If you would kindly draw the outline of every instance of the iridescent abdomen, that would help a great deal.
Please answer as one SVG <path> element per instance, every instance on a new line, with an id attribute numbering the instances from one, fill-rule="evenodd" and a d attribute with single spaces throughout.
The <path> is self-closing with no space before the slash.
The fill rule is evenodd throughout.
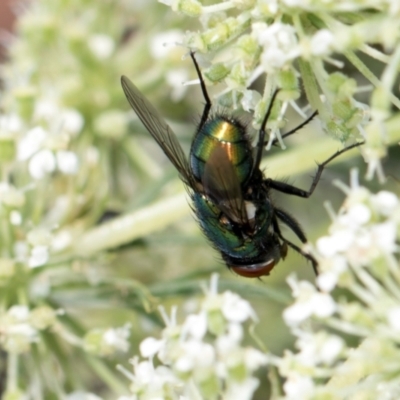
<path id="1" fill-rule="evenodd" d="M 219 116 L 207 121 L 197 133 L 193 141 L 190 154 L 190 164 L 193 174 L 199 181 L 203 181 L 204 168 L 207 161 L 216 147 L 222 147 L 226 152 L 235 169 L 240 184 L 246 182 L 252 169 L 253 161 L 251 149 L 249 141 L 247 137 L 245 128 L 239 121 L 223 116 Z"/>
<path id="2" fill-rule="evenodd" d="M 254 234 L 250 237 L 238 232 L 230 222 L 223 215 L 217 206 L 202 195 L 198 193 L 193 193 L 192 198 L 199 223 L 206 236 L 210 241 L 222 254 L 225 259 L 227 257 L 238 260 L 241 264 L 252 264 L 264 259 L 266 249 L 274 244 L 268 234 L 268 230 L 272 223 L 271 218 L 272 212 L 270 201 L 265 201 L 257 211 L 255 224 L 256 228 Z M 271 258 L 272 251 L 268 253 L 268 257 Z M 279 254 L 273 254 L 279 260 Z"/>

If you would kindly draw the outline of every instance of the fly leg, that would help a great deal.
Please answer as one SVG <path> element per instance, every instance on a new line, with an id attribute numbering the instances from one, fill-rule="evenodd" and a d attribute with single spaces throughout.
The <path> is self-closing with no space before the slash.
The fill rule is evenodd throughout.
<path id="1" fill-rule="evenodd" d="M 204 80 L 196 59 L 195 56 L 195 52 L 191 51 L 190 55 L 194 64 L 198 77 L 200 81 L 200 84 L 203 96 L 205 100 L 205 103 L 202 115 L 200 124 L 198 130 L 200 130 L 208 119 L 210 110 L 212 106 L 212 104 L 208 94 Z"/>
<path id="2" fill-rule="evenodd" d="M 268 178 L 263 181 L 268 187 L 279 191 L 284 193 L 301 197 L 306 198 L 310 197 L 314 191 L 321 177 L 323 171 L 327 164 L 337 157 L 346 152 L 356 147 L 363 145 L 366 142 L 358 142 L 347 147 L 335 153 L 321 164 L 318 164 L 318 168 L 310 187 L 308 191 L 304 190 L 288 184 L 284 182 L 274 180 Z"/>
<path id="3" fill-rule="evenodd" d="M 283 139 L 295 133 L 301 129 L 314 119 L 315 116 L 318 115 L 318 111 L 314 111 L 306 120 L 301 123 L 296 127 L 282 135 L 281 136 L 282 140 Z M 273 144 L 274 146 L 278 144 L 278 139 L 274 139 L 272 142 L 272 146 Z M 267 145 L 269 141 L 265 141 L 263 145 Z"/>
<path id="4" fill-rule="evenodd" d="M 291 229 L 301 241 L 303 243 L 308 243 L 305 235 L 297 221 L 291 216 L 284 211 L 274 207 L 274 211 L 275 215 L 273 219 L 273 224 L 274 230 L 278 237 L 294 250 L 310 261 L 313 269 L 316 276 L 318 276 L 318 263 L 316 259 L 309 253 L 305 252 L 296 245 L 283 237 L 278 224 L 278 219 Z"/>

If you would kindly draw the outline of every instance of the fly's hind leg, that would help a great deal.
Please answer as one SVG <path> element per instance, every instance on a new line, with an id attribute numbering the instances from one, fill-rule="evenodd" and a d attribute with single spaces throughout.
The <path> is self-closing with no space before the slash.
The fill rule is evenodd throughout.
<path id="1" fill-rule="evenodd" d="M 296 245 L 290 241 L 283 237 L 278 224 L 278 219 L 291 229 L 300 240 L 303 243 L 307 243 L 306 237 L 302 229 L 298 223 L 294 218 L 284 211 L 275 207 L 274 206 L 274 211 L 275 215 L 273 219 L 273 224 L 274 230 L 280 239 L 284 241 L 287 245 L 307 259 L 311 262 L 315 275 L 318 276 L 318 263 L 316 259 L 310 254 L 306 252 L 301 249 Z"/>

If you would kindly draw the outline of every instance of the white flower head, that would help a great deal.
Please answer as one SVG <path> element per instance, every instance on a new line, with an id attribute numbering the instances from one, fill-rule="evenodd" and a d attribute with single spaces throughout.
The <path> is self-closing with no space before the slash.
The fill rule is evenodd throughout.
<path id="1" fill-rule="evenodd" d="M 249 319 L 256 321 L 257 319 L 256 315 L 249 302 L 243 299 L 235 293 L 227 291 L 222 294 L 222 303 L 221 310 L 225 318 L 230 322 L 239 322 L 241 323 Z"/>
<path id="2" fill-rule="evenodd" d="M 266 72 L 274 72 L 282 68 L 287 62 L 292 60 L 298 56 L 300 52 L 296 35 L 295 30 L 293 26 L 277 22 L 269 26 L 264 23 L 254 23 L 252 27 L 252 31 L 259 44 L 264 48 L 261 57 L 261 64 Z"/>
<path id="3" fill-rule="evenodd" d="M 284 310 L 283 317 L 286 323 L 290 326 L 296 326 L 300 324 L 305 320 L 312 316 L 323 318 L 329 317 L 331 315 L 335 312 L 337 307 L 335 302 L 329 294 L 318 292 L 315 287 L 308 282 L 302 281 L 297 283 L 292 276 L 288 278 L 289 285 L 291 283 L 293 290 L 293 294 L 296 299 L 296 302 Z"/>
<path id="4" fill-rule="evenodd" d="M 129 349 L 130 345 L 128 340 L 130 336 L 131 328 L 130 324 L 127 324 L 122 327 L 116 328 L 110 328 L 105 331 L 103 335 L 103 340 L 106 346 L 113 348 L 115 352 L 116 351 L 127 352 Z"/>

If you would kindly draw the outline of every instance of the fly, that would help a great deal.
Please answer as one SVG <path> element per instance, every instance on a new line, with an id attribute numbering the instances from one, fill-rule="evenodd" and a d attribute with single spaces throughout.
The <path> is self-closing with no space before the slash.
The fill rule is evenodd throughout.
<path id="1" fill-rule="evenodd" d="M 245 126 L 238 119 L 224 113 L 210 114 L 212 105 L 201 73 L 193 52 L 190 53 L 198 75 L 205 103 L 204 109 L 192 143 L 188 160 L 174 133 L 158 112 L 133 83 L 123 75 L 121 79 L 122 87 L 129 103 L 143 124 L 164 152 L 179 173 L 181 179 L 189 190 L 195 216 L 202 230 L 213 246 L 220 253 L 228 268 L 245 277 L 259 277 L 268 274 L 280 260 L 286 258 L 288 246 L 310 261 L 316 276 L 318 272 L 318 263 L 314 257 L 283 236 L 280 227 L 280 223 L 289 227 L 303 244 L 308 241 L 298 222 L 288 213 L 272 203 L 270 196 L 272 190 L 309 199 L 315 189 L 325 166 L 336 157 L 355 147 L 360 146 L 363 142 L 353 144 L 337 152 L 320 164 L 310 187 L 307 191 L 277 180 L 265 177 L 260 167 L 265 141 L 265 128 L 279 89 L 274 92 L 259 131 L 257 144 L 254 152 Z M 281 137 L 284 138 L 296 132 L 314 118 L 316 112 L 305 121 Z"/>

